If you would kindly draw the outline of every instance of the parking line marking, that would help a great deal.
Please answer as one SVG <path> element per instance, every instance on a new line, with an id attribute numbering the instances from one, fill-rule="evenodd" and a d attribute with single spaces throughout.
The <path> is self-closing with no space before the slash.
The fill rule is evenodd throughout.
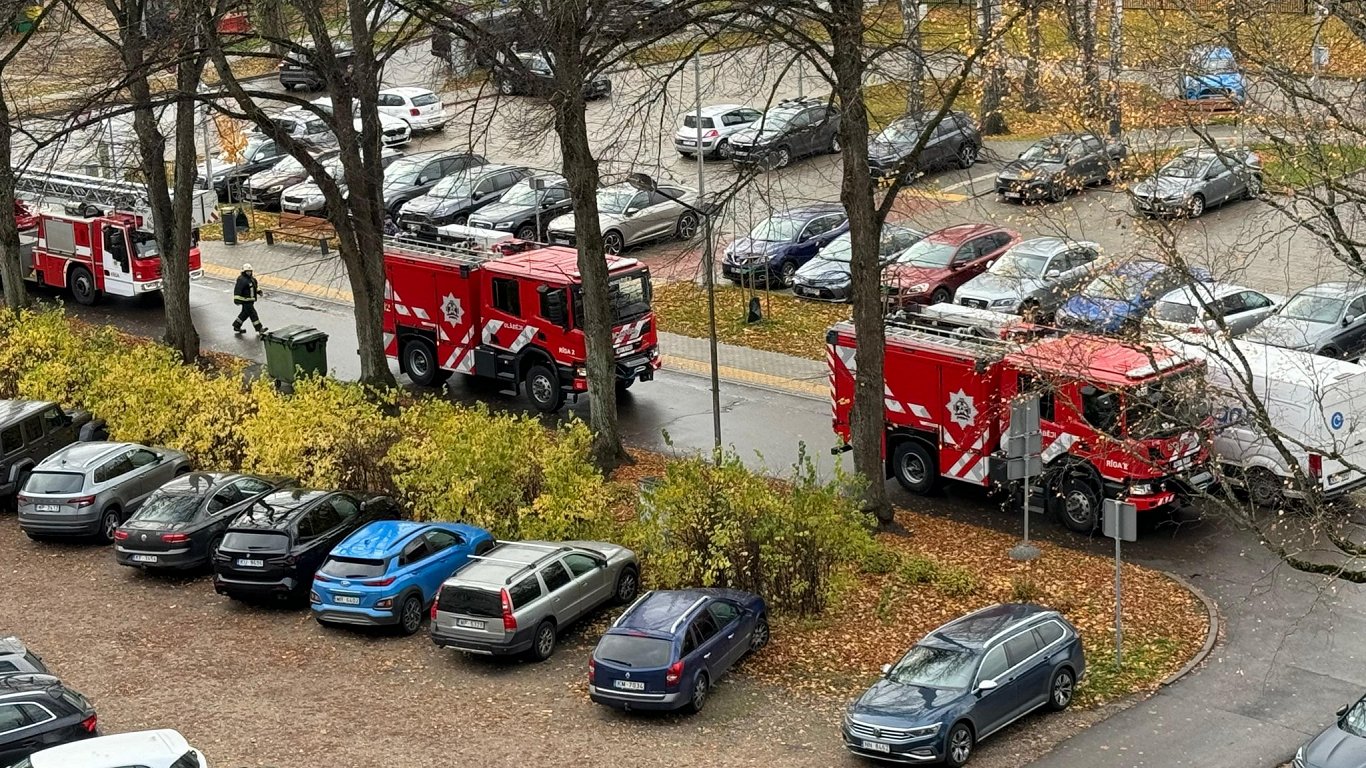
<path id="1" fill-rule="evenodd" d="M 997 174 L 993 173 L 976 177 L 952 184 L 944 188 L 945 192 L 970 186 L 974 186 L 978 183 L 988 180 L 994 180 Z M 963 196 L 963 199 L 967 199 L 967 196 Z"/>

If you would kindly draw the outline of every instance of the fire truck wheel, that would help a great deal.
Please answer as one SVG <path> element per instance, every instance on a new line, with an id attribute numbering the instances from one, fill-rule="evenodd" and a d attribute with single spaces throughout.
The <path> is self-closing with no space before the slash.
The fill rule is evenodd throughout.
<path id="1" fill-rule="evenodd" d="M 893 471 L 897 480 L 906 490 L 919 495 L 925 495 L 932 492 L 937 482 L 937 468 L 935 460 L 929 449 L 918 440 L 908 439 L 897 444 L 893 452 Z"/>
<path id="2" fill-rule="evenodd" d="M 1052 502 L 1056 514 L 1064 525 L 1072 531 L 1089 534 L 1098 526 L 1100 518 L 1100 497 L 1093 484 L 1084 478 L 1070 477 L 1061 484 L 1061 493 L 1053 497 Z"/>
<path id="3" fill-rule="evenodd" d="M 404 344 L 403 359 L 404 367 L 412 381 L 420 386 L 429 387 L 438 385 L 448 376 L 448 372 L 441 369 L 437 363 L 434 349 L 429 342 L 421 339 L 413 339 Z"/>
<path id="4" fill-rule="evenodd" d="M 68 286 L 77 302 L 83 305 L 90 306 L 95 304 L 98 299 L 98 292 L 90 271 L 84 267 L 73 267 L 70 273 Z"/>
<path id="5" fill-rule="evenodd" d="M 563 402 L 564 396 L 555 373 L 549 368 L 543 365 L 535 365 L 530 368 L 524 380 L 526 393 L 538 410 L 544 413 L 553 413 L 559 410 Z"/>

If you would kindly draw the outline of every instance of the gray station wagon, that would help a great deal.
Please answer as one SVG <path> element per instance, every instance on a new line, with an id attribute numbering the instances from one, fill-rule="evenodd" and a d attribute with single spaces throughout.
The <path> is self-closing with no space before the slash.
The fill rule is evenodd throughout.
<path id="1" fill-rule="evenodd" d="M 640 582 L 636 555 L 629 549 L 605 542 L 503 542 L 483 555 L 471 556 L 468 563 L 443 583 L 437 594 L 431 625 L 431 638 L 439 646 L 482 655 L 510 655 L 528 652 L 537 660 L 545 660 L 553 654 L 558 634 L 574 622 L 611 600 L 626 604 L 635 598 Z"/>
<path id="2" fill-rule="evenodd" d="M 133 443 L 111 442 L 91 442 L 72 445 L 51 455 L 33 469 L 20 492 L 17 505 L 21 530 L 35 540 L 50 536 L 99 536 L 104 542 L 112 542 L 118 526 L 133 513 L 151 493 L 175 476 L 191 471 L 189 459 L 181 452 L 163 448 L 150 448 Z"/>

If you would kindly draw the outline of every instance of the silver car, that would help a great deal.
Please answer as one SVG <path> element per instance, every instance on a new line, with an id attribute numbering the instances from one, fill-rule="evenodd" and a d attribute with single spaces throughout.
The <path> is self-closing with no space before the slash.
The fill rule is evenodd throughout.
<path id="1" fill-rule="evenodd" d="M 699 204 L 696 190 L 662 183 L 653 191 L 643 191 L 624 183 L 599 189 L 597 203 L 605 252 L 610 255 L 618 254 L 624 249 L 647 241 L 672 237 L 689 240 L 697 234 L 699 220 L 697 213 L 686 206 Z M 550 243 L 574 246 L 576 242 L 574 212 L 553 219 L 547 227 Z"/>
<path id="2" fill-rule="evenodd" d="M 18 498 L 19 527 L 32 539 L 52 536 L 96 536 L 111 543 L 118 526 L 132 514 L 152 492 L 174 477 L 190 471 L 190 462 L 186 455 L 178 451 L 119 442 L 91 442 L 74 444 L 53 454 L 36 466 L 26 481 Z"/>
<path id="3" fill-rule="evenodd" d="M 443 583 L 437 594 L 431 624 L 431 638 L 437 646 L 483 655 L 508 655 L 528 653 L 536 660 L 545 660 L 553 654 L 559 633 L 610 600 L 625 604 L 634 599 L 639 588 L 639 565 L 633 551 L 610 543 L 577 541 L 556 543 L 531 541 L 503 543 L 482 555 L 471 556 L 468 563 Z"/>
<path id="4" fill-rule="evenodd" d="M 14 636 L 0 637 L 0 675 L 13 674 L 50 674 L 49 670 L 39 656 L 26 646 L 20 638 Z"/>
<path id="5" fill-rule="evenodd" d="M 957 291 L 956 303 L 970 307 L 1035 316 L 1041 319 L 1051 317 L 1074 290 L 1089 278 L 1100 249 L 1096 243 L 1072 241 L 1055 237 L 1043 237 L 1026 240 L 1012 247 L 991 265 L 987 271 L 971 279 Z"/>
<path id="6" fill-rule="evenodd" d="M 1199 217 L 1206 209 L 1232 200 L 1256 198 L 1262 191 L 1262 165 L 1260 157 L 1250 149 L 1243 147 L 1220 148 L 1198 147 L 1180 153 L 1152 176 L 1137 183 L 1130 190 L 1133 206 L 1137 213 L 1148 216 L 1165 215 Z"/>
<path id="7" fill-rule="evenodd" d="M 763 116 L 762 112 L 752 107 L 734 104 L 708 105 L 701 109 L 701 149 L 705 156 L 729 159 L 731 155 L 729 136 L 749 127 Z M 684 157 L 695 157 L 698 151 L 697 110 L 683 113 L 674 136 L 675 149 Z"/>
<path id="8" fill-rule="evenodd" d="M 1216 318 L 1221 318 L 1230 336 L 1240 336 L 1258 326 L 1285 301 L 1282 297 L 1229 283 L 1198 282 L 1179 288 L 1161 297 L 1148 317 L 1162 330 L 1173 333 L 1215 333 L 1219 331 L 1219 324 Z"/>

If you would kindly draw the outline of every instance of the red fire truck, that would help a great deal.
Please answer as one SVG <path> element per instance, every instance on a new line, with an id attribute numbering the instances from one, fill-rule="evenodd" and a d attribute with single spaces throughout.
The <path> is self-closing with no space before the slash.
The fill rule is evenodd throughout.
<path id="1" fill-rule="evenodd" d="M 155 293 L 161 289 L 161 250 L 152 231 L 152 219 L 145 186 L 129 182 L 56 172 L 29 171 L 16 178 L 16 193 L 38 209 L 36 239 L 25 237 L 21 243 L 21 266 L 28 280 L 53 287 L 68 288 L 77 302 L 87 305 L 95 304 L 102 295 L 133 297 Z M 196 190 L 192 217 L 195 227 L 192 242 L 198 243 L 198 227 L 217 218 L 213 190 Z M 199 249 L 193 244 L 189 254 L 190 275 L 193 280 L 202 275 Z"/>
<path id="2" fill-rule="evenodd" d="M 438 384 L 454 372 L 503 382 L 515 388 L 523 386 L 535 406 L 542 412 L 557 412 L 567 396 L 577 396 L 587 390 L 583 305 L 576 250 L 518 242 L 496 244 L 492 249 L 436 245 L 395 238 L 386 241 L 384 256 L 386 283 L 383 323 L 387 353 L 414 382 L 426 386 Z M 648 267 L 633 259 L 608 256 L 609 282 L 616 361 L 616 386 L 622 391 L 637 380 L 650 381 L 660 365 Z"/>
<path id="3" fill-rule="evenodd" d="M 1043 473 L 1030 507 L 1040 503 L 1073 531 L 1091 532 L 1099 522 L 1101 498 L 1120 498 L 1135 504 L 1140 512 L 1180 506 L 1215 481 L 1207 468 L 1211 422 L 1203 392 L 1204 361 L 1161 345 L 1139 347 L 1108 338 L 1078 334 L 1059 337 L 1034 335 L 1029 325 L 986 325 L 967 308 L 944 305 L 914 309 L 887 321 L 884 379 L 887 472 L 913 493 L 930 494 L 942 477 L 1015 494 L 1019 492 L 1007 477 L 1004 449 L 1012 399 L 1039 395 Z M 856 335 L 852 324 L 843 321 L 827 333 L 835 430 L 847 444 L 854 388 Z"/>

